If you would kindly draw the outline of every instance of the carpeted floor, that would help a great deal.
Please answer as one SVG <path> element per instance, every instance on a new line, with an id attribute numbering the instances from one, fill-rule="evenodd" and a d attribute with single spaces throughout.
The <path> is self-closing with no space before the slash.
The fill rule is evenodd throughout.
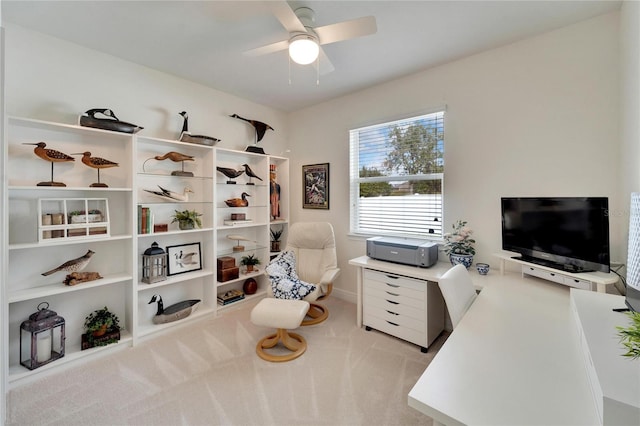
<path id="1" fill-rule="evenodd" d="M 334 297 L 326 301 L 331 316 L 322 324 L 296 329 L 308 341 L 308 350 L 301 358 L 285 363 L 269 363 L 255 355 L 255 342 L 273 330 L 253 325 L 248 318 L 252 305 L 246 305 L 220 315 L 171 332 L 100 359 L 91 361 L 10 391 L 8 396 L 7 425 L 323 425 L 430 425 L 433 421 L 407 405 L 407 394 L 448 336 L 444 333 L 425 355 L 414 345 L 376 331 L 368 332 L 355 326 L 356 306 Z"/>

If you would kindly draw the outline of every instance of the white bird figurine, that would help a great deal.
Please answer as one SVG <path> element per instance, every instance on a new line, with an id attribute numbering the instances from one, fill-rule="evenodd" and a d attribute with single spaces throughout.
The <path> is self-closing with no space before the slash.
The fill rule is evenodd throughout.
<path id="1" fill-rule="evenodd" d="M 147 192 L 162 198 L 167 199 L 172 201 L 187 202 L 189 201 L 189 193 L 195 193 L 189 187 L 185 187 L 182 194 L 169 190 L 158 185 L 161 191 L 157 191 L 145 189 L 143 190 Z"/>

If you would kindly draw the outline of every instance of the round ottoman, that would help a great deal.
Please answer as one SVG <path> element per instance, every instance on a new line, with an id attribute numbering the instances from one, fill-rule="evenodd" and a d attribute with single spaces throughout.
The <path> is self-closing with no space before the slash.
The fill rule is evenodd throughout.
<path id="1" fill-rule="evenodd" d="M 264 298 L 252 309 L 251 316 L 251 320 L 254 325 L 276 328 L 276 333 L 268 335 L 259 341 L 256 347 L 256 352 L 259 357 L 265 360 L 273 362 L 281 362 L 293 360 L 301 355 L 305 352 L 307 347 L 306 340 L 301 336 L 295 333 L 291 333 L 286 330 L 290 329 L 294 329 L 299 327 L 306 314 L 309 309 L 309 303 L 301 300 L 289 300 L 273 298 Z M 264 349 L 269 349 L 274 347 L 280 342 L 291 352 L 284 355 L 275 355 L 267 353 Z"/>

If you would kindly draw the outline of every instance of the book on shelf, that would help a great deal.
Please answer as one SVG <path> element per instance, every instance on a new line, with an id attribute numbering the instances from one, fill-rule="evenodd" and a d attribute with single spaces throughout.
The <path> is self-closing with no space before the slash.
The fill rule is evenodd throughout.
<path id="1" fill-rule="evenodd" d="M 219 294 L 217 297 L 217 301 L 219 305 L 225 305 L 241 300 L 245 298 L 244 292 L 238 289 L 233 289 L 223 293 Z"/>
<path id="2" fill-rule="evenodd" d="M 228 305 L 232 303 L 234 303 L 240 300 L 242 300 L 246 297 L 244 295 L 234 298 L 223 301 L 220 299 L 217 300 L 218 305 L 222 305 L 223 306 Z"/>
<path id="3" fill-rule="evenodd" d="M 138 234 L 149 234 L 153 232 L 154 216 L 149 207 L 145 207 L 138 205 Z"/>
<path id="4" fill-rule="evenodd" d="M 252 219 L 245 219 L 243 220 L 224 220 L 224 225 L 231 226 L 239 225 L 240 224 L 244 224 L 252 222 Z"/>

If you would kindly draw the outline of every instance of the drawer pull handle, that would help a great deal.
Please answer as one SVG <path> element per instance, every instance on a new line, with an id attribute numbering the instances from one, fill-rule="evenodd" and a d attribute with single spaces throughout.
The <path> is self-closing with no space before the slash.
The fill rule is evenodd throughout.
<path id="1" fill-rule="evenodd" d="M 399 324 L 388 321 L 385 321 L 388 323 L 394 326 L 399 326 Z"/>
<path id="2" fill-rule="evenodd" d="M 398 316 L 400 314 L 387 310 L 388 313 L 394 315 Z"/>
<path id="3" fill-rule="evenodd" d="M 388 294 L 394 296 L 399 296 L 399 294 L 392 293 L 388 291 L 385 292 Z"/>
<path id="4" fill-rule="evenodd" d="M 398 288 L 400 287 L 399 285 L 389 284 L 391 283 L 386 283 L 387 286 L 394 288 Z"/>
<path id="5" fill-rule="evenodd" d="M 388 278 L 393 279 L 397 279 L 400 277 L 391 275 L 386 275 Z"/>
<path id="6" fill-rule="evenodd" d="M 398 302 L 386 299 L 386 301 L 392 304 L 397 305 L 400 303 Z"/>

